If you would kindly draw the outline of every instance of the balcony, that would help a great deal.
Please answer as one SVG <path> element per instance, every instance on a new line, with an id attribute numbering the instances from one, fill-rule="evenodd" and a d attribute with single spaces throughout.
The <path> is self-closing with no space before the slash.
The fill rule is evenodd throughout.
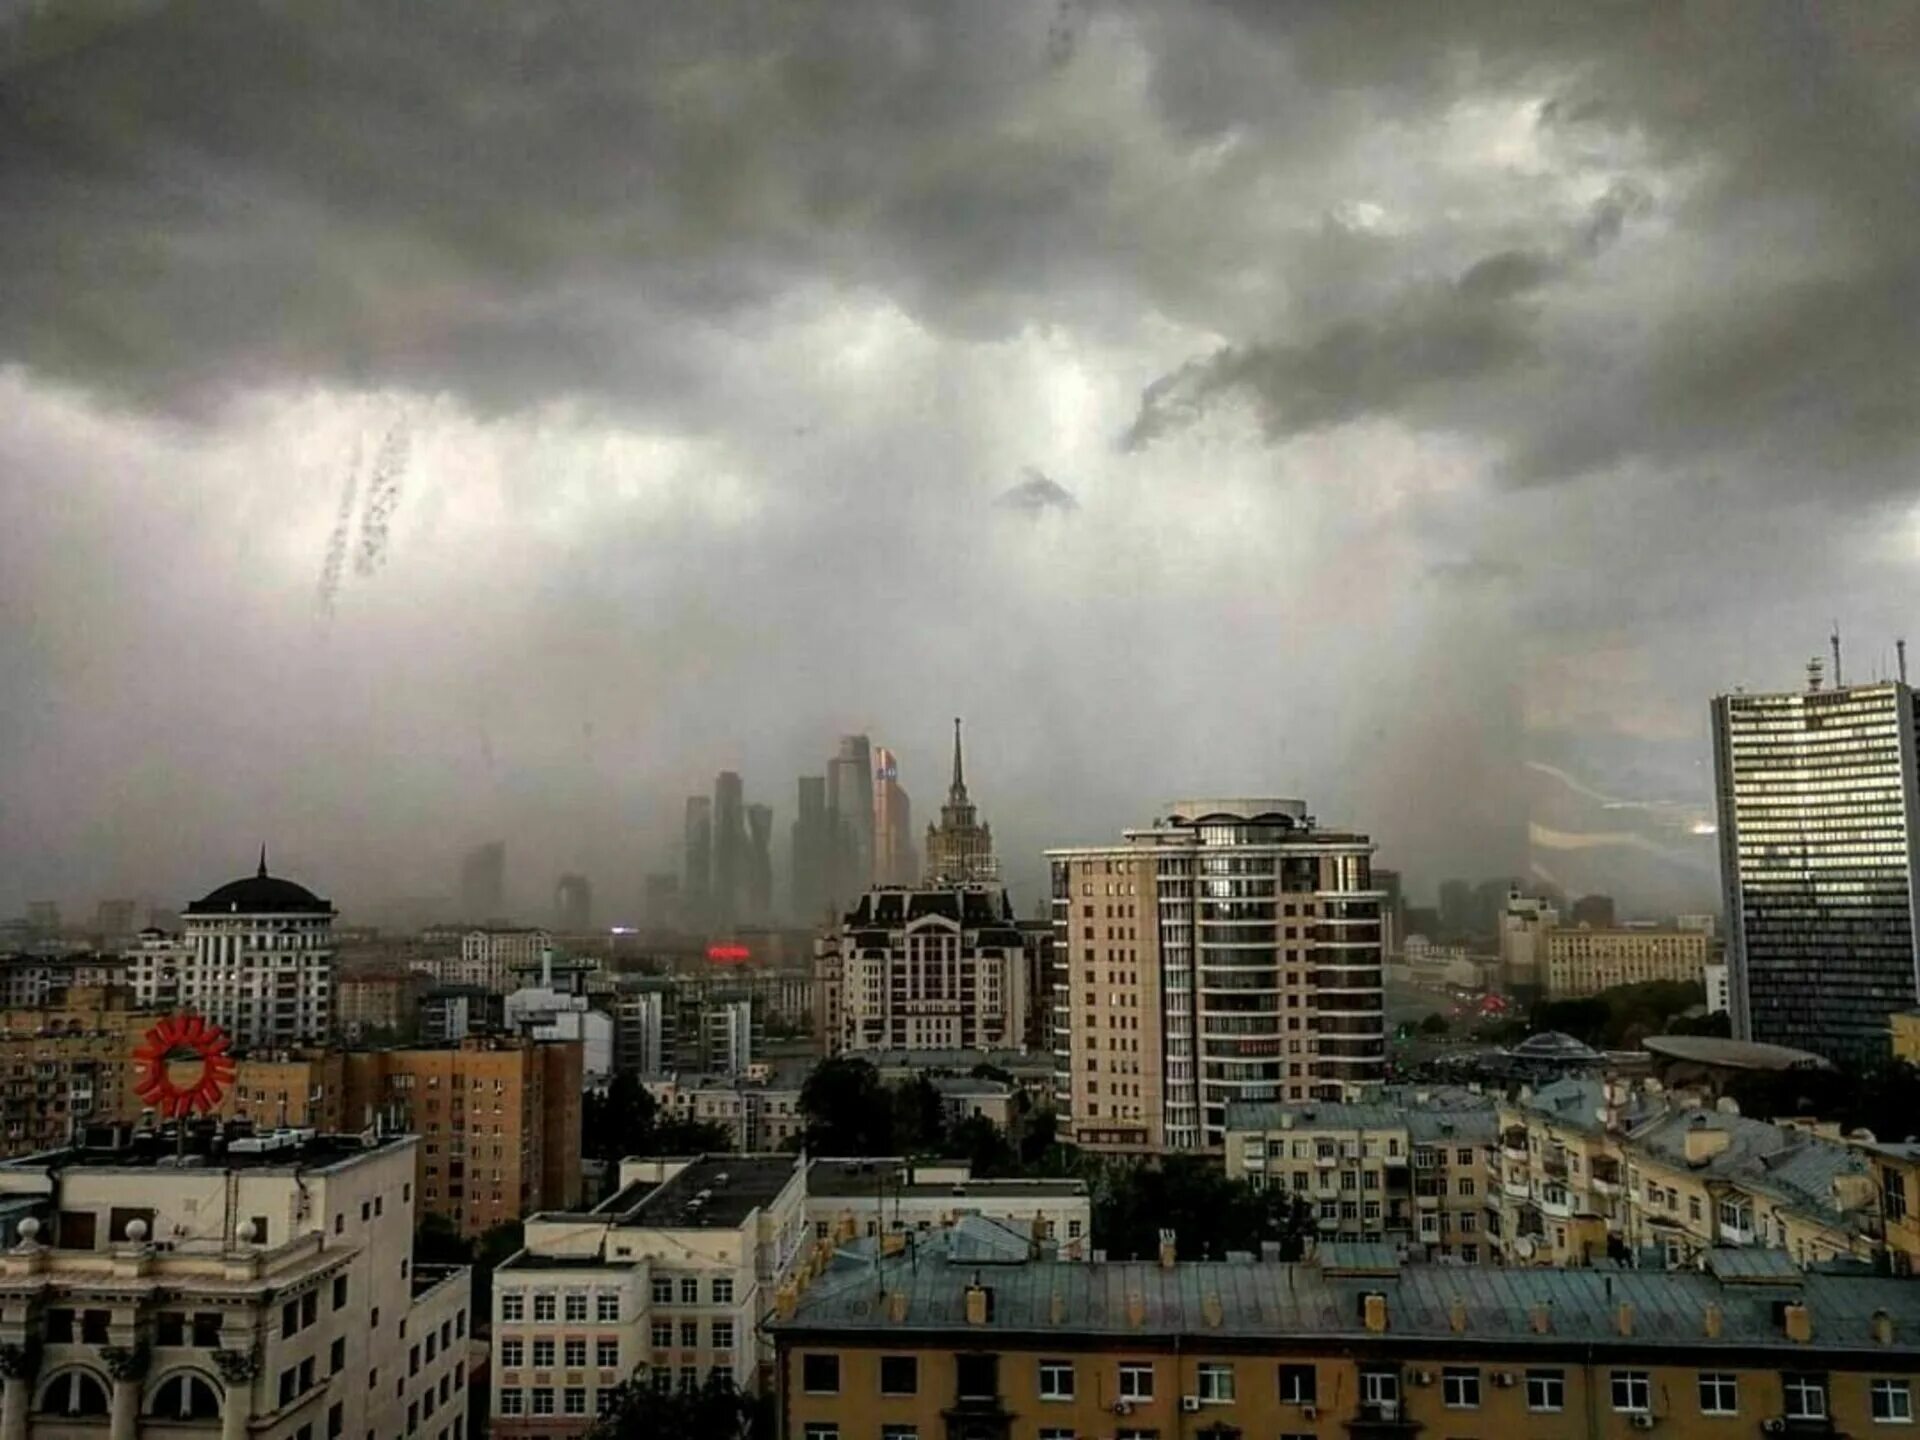
<path id="1" fill-rule="evenodd" d="M 1546 1156 L 1541 1163 L 1542 1172 L 1552 1178 L 1565 1180 L 1568 1174 L 1567 1158 L 1564 1152 L 1554 1152 Z"/>
<path id="2" fill-rule="evenodd" d="M 1437 1194 L 1423 1194 L 1415 1196 L 1416 1207 L 1423 1211 L 1436 1210 L 1440 1207 L 1441 1197 Z"/>
<path id="3" fill-rule="evenodd" d="M 1501 1193 L 1509 1199 L 1522 1200 L 1529 1199 L 1531 1192 L 1529 1186 L 1523 1181 L 1519 1182 L 1508 1180 L 1502 1182 Z"/>
<path id="4" fill-rule="evenodd" d="M 1395 1401 L 1361 1404 L 1353 1418 L 1346 1422 L 1349 1433 L 1355 1436 L 1400 1437 L 1411 1437 L 1423 1427 L 1409 1417 L 1404 1403 Z"/>
<path id="5" fill-rule="evenodd" d="M 1541 1214 L 1549 1218 L 1560 1219 L 1571 1219 L 1574 1214 L 1573 1196 L 1566 1191 L 1550 1192 L 1542 1191 L 1537 1203 Z"/>
<path id="6" fill-rule="evenodd" d="M 1615 1196 L 1622 1194 L 1624 1189 L 1623 1180 L 1618 1163 L 1596 1159 L 1592 1165 L 1590 1179 L 1591 1187 L 1597 1194 Z"/>

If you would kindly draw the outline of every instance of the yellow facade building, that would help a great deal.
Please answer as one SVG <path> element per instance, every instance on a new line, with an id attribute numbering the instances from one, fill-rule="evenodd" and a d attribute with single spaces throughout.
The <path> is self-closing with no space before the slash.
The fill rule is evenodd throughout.
<path id="1" fill-rule="evenodd" d="M 1920 1065 L 1920 1008 L 1896 1013 L 1890 1019 L 1893 1058 L 1911 1064 Z"/>
<path id="2" fill-rule="evenodd" d="M 19 1156 L 64 1146 L 89 1123 L 137 1117 L 141 1104 L 133 1089 L 134 1071 L 131 1056 L 147 1029 L 160 1018 L 159 1013 L 136 1008 L 129 990 L 118 987 L 73 987 L 46 1006 L 0 1011 L 0 1156 Z"/>
<path id="3" fill-rule="evenodd" d="M 1583 928 L 1555 928 L 1544 933 L 1546 994 L 1552 1000 L 1588 997 L 1614 987 L 1660 981 L 1704 984 L 1704 972 L 1712 957 L 1714 939 L 1704 932 L 1634 928 L 1601 929 Z"/>

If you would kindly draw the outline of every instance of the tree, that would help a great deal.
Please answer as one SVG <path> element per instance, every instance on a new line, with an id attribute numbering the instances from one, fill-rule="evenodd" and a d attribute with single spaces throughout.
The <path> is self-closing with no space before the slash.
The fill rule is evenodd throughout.
<path id="1" fill-rule="evenodd" d="M 1152 1258 L 1157 1252 L 1160 1230 L 1170 1228 L 1187 1259 L 1207 1255 L 1221 1259 L 1229 1249 L 1260 1253 L 1264 1242 L 1278 1242 L 1284 1259 L 1299 1259 L 1314 1225 L 1310 1208 L 1294 1192 L 1273 1188 L 1256 1190 L 1244 1181 L 1230 1180 L 1216 1162 L 1197 1156 L 1175 1155 L 1148 1162 L 1120 1162 L 1100 1175 L 1094 1186 L 1093 1232 L 1112 1257 Z"/>
<path id="2" fill-rule="evenodd" d="M 588 1092 L 582 1105 L 582 1155 L 614 1166 L 622 1158 L 726 1151 L 732 1149 L 732 1136 L 718 1125 L 663 1116 L 657 1102 L 641 1082 L 629 1072 L 616 1072 L 604 1095 Z"/>
<path id="3" fill-rule="evenodd" d="M 587 1440 L 774 1440 L 775 1422 L 771 1396 L 744 1394 L 725 1374 L 713 1373 L 702 1387 L 688 1391 L 656 1390 L 647 1374 L 638 1376 L 617 1388 L 607 1411 L 586 1432 Z"/>
<path id="4" fill-rule="evenodd" d="M 944 1154 L 949 1150 L 945 1109 L 941 1094 L 924 1073 L 919 1073 L 909 1082 L 892 1087 L 893 1122 L 891 1128 L 890 1145 L 902 1154 Z"/>
<path id="5" fill-rule="evenodd" d="M 806 1148 L 813 1154 L 853 1157 L 894 1154 L 893 1103 L 871 1062 L 861 1058 L 842 1056 L 825 1060 L 808 1075 L 801 1089 L 800 1106 L 806 1121 Z"/>
<path id="6" fill-rule="evenodd" d="M 490 1228 L 479 1239 L 473 1250 L 472 1295 L 472 1311 L 476 1326 L 490 1328 L 491 1312 L 491 1278 L 494 1270 L 524 1247 L 524 1230 L 520 1221 L 514 1220 Z"/>
<path id="7" fill-rule="evenodd" d="M 1039 1164 L 1056 1145 L 1058 1130 L 1057 1116 L 1051 1108 L 1042 1108 L 1029 1114 L 1023 1127 L 1018 1147 L 1020 1164 L 1024 1168 Z"/>
<path id="8" fill-rule="evenodd" d="M 414 1264 L 440 1264 L 463 1265 L 473 1263 L 473 1245 L 446 1216 L 437 1212 L 426 1212 L 416 1230 L 413 1247 Z"/>
<path id="9" fill-rule="evenodd" d="M 1017 1157 L 1004 1132 L 987 1117 L 977 1114 L 968 1117 L 953 1129 L 946 1147 L 947 1153 L 968 1159 L 971 1174 L 979 1179 L 1009 1175 L 1017 1169 Z"/>

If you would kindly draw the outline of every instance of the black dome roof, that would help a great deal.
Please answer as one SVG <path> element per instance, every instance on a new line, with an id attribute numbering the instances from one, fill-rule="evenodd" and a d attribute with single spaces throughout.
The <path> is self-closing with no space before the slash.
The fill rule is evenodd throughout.
<path id="1" fill-rule="evenodd" d="M 188 905 L 185 913 L 192 915 L 230 914 L 333 914 L 332 905 L 296 882 L 268 875 L 264 850 L 256 875 L 237 879 L 219 887 L 203 898 Z"/>

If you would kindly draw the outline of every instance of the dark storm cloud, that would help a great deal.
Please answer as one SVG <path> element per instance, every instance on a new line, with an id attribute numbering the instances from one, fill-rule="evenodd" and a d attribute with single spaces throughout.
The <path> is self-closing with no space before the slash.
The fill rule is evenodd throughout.
<path id="1" fill-rule="evenodd" d="M 1079 508 L 1079 502 L 1068 489 L 1036 469 L 1028 467 L 1021 482 L 1002 492 L 995 503 L 1001 508 L 1037 516 L 1051 511 L 1071 512 Z"/>

